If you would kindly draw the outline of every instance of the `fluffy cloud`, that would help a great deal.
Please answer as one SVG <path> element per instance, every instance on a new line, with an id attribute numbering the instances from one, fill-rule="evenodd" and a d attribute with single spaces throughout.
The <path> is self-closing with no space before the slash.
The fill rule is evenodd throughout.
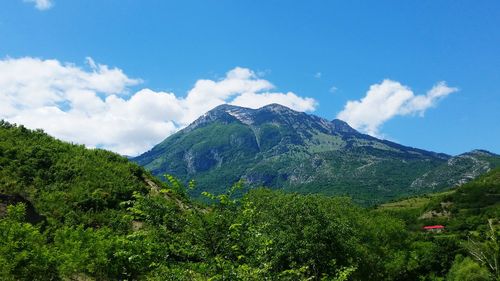
<path id="1" fill-rule="evenodd" d="M 270 92 L 275 87 L 268 81 L 260 78 L 251 70 L 238 67 L 226 73 L 225 77 L 217 81 L 203 79 L 197 81 L 192 89 L 183 97 L 167 92 L 158 92 L 148 89 L 143 89 L 131 94 L 129 88 L 142 82 L 138 79 L 129 78 L 122 70 L 95 63 L 91 58 L 87 58 L 86 67 L 79 67 L 72 64 L 65 64 L 55 60 L 44 60 L 29 57 L 16 59 L 8 58 L 0 61 L 0 118 L 32 128 L 42 128 L 50 134 L 68 141 L 85 144 L 91 147 L 100 147 L 128 155 L 135 155 L 150 148 L 170 134 L 189 124 L 202 114 L 220 104 L 227 103 L 256 108 L 271 103 L 279 103 L 301 111 L 313 111 L 317 102 L 313 99 L 300 97 L 293 93 Z"/>
<path id="2" fill-rule="evenodd" d="M 390 119 L 396 116 L 415 115 L 423 116 L 426 110 L 436 105 L 439 100 L 458 90 L 458 88 L 448 87 L 445 82 L 439 82 L 430 90 L 424 95 L 415 95 L 410 88 L 392 80 L 385 80 L 381 83 L 372 85 L 364 98 L 358 101 L 348 101 L 343 110 L 336 117 L 347 122 L 355 128 L 371 135 L 378 136 L 381 125 Z"/>
<path id="3" fill-rule="evenodd" d="M 235 98 L 230 104 L 246 107 L 252 108 L 256 109 L 271 103 L 277 103 L 294 109 L 298 111 L 313 111 L 318 103 L 312 98 L 303 98 L 298 96 L 292 92 L 285 93 L 262 93 L 258 94 L 256 93 L 248 92 L 240 95 Z"/>
<path id="4" fill-rule="evenodd" d="M 302 98 L 291 92 L 285 93 L 268 92 L 275 87 L 268 81 L 260 78 L 252 71 L 245 68 L 237 67 L 227 72 L 225 77 L 217 81 L 205 79 L 201 79 L 197 81 L 192 89 L 188 91 L 187 95 L 181 98 L 172 93 L 157 93 L 148 89 L 142 90 L 137 93 L 146 92 L 159 95 L 163 101 L 161 108 L 163 113 L 168 115 L 168 119 L 183 127 L 192 122 L 202 114 L 219 105 L 227 103 L 252 108 L 257 108 L 272 103 L 278 103 L 299 111 L 314 111 L 317 102 L 311 98 Z M 168 106 L 169 110 L 165 113 L 165 106 Z"/>
<path id="5" fill-rule="evenodd" d="M 28 2 L 33 3 L 35 4 L 35 8 L 39 10 L 46 10 L 50 9 L 53 5 L 53 2 L 50 0 L 24 0 L 24 2 Z"/>

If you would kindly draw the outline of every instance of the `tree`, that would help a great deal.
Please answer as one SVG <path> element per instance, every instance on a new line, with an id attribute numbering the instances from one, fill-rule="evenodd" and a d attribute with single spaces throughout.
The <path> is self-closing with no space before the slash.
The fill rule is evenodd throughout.
<path id="1" fill-rule="evenodd" d="M 43 237 L 38 228 L 28 223 L 24 222 L 25 204 L 19 204 L 15 205 L 11 205 L 7 207 L 7 217 L 0 220 L 0 280 L 59 280 L 54 259 L 51 255 Z"/>
<path id="2" fill-rule="evenodd" d="M 447 281 L 488 281 L 492 280 L 491 276 L 487 269 L 468 257 L 463 258 L 463 257 L 459 255 L 456 258 L 447 276 Z"/>
<path id="3" fill-rule="evenodd" d="M 487 236 L 485 240 L 481 242 L 473 240 L 471 237 L 465 245 L 469 252 L 473 257 L 477 261 L 481 264 L 489 269 L 489 270 L 498 281 L 500 278 L 500 269 L 499 265 L 500 255 L 500 244 L 498 240 L 498 236 L 492 218 L 488 222 L 489 230 L 488 228 Z"/>

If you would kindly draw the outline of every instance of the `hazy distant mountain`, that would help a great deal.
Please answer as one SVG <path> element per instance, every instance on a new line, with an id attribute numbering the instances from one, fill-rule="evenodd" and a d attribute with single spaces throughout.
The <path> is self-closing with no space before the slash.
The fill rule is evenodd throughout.
<path id="1" fill-rule="evenodd" d="M 391 199 L 395 197 L 440 189 L 469 180 L 487 171 L 498 163 L 499 156 L 485 151 L 475 151 L 455 157 L 405 146 L 359 133 L 344 122 L 336 119 L 331 121 L 312 115 L 295 111 L 281 105 L 273 104 L 256 110 L 228 105 L 221 105 L 208 112 L 182 130 L 170 136 L 151 150 L 133 159 L 156 175 L 172 174 L 185 180 L 194 178 L 198 183 L 199 191 L 221 192 L 234 182 L 242 178 L 253 186 L 261 185 L 306 193 L 317 192 L 328 194 L 348 194 L 361 203 L 370 204 Z"/>

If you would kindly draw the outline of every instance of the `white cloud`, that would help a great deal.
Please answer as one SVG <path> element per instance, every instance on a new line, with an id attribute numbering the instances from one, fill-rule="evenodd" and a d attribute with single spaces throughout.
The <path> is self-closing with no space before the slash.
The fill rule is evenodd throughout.
<path id="1" fill-rule="evenodd" d="M 316 72 L 318 73 L 315 73 L 314 77 L 317 79 L 320 79 L 322 77 L 322 73 L 320 72 Z"/>
<path id="2" fill-rule="evenodd" d="M 338 88 L 335 86 L 331 86 L 329 90 L 330 93 L 334 93 L 337 92 Z"/>
<path id="3" fill-rule="evenodd" d="M 291 92 L 285 93 L 260 93 L 260 94 L 248 92 L 240 95 L 235 98 L 231 103 L 231 104 L 239 106 L 247 107 L 256 109 L 271 103 L 277 103 L 294 109 L 298 111 L 313 111 L 318 103 L 312 98 L 302 98 Z"/>
<path id="4" fill-rule="evenodd" d="M 52 0 L 24 0 L 24 2 L 34 3 L 35 4 L 35 8 L 39 10 L 46 10 L 50 9 L 53 5 L 53 4 Z"/>
<path id="5" fill-rule="evenodd" d="M 237 67 L 230 71 L 220 80 L 198 80 L 184 98 L 171 93 L 143 89 L 131 94 L 128 87 L 140 84 L 140 80 L 130 78 L 119 69 L 96 63 L 90 58 L 86 59 L 87 67 L 83 68 L 70 64 L 64 64 L 56 60 L 44 60 L 29 57 L 16 59 L 8 58 L 0 61 L 0 118 L 32 128 L 42 128 L 50 134 L 67 141 L 85 144 L 91 147 L 100 147 L 112 150 L 122 154 L 135 155 L 150 148 L 172 133 L 189 124 L 202 114 L 216 106 L 225 103 L 230 103 L 248 107 L 258 107 L 271 103 L 279 103 L 301 111 L 313 111 L 317 102 L 313 99 L 300 97 L 293 93 L 270 92 L 274 87 L 269 81 L 262 79 L 249 69 Z"/>
<path id="6" fill-rule="evenodd" d="M 426 110 L 436 105 L 439 100 L 454 92 L 458 91 L 458 88 L 448 87 L 445 82 L 439 82 L 430 90 L 424 95 L 415 95 L 410 88 L 392 80 L 385 80 L 381 83 L 372 85 L 364 98 L 357 101 L 348 101 L 343 110 L 336 117 L 345 121 L 355 128 L 361 131 L 374 136 L 379 136 L 379 129 L 385 122 L 396 116 L 414 115 L 416 114 L 423 116 Z"/>
<path id="7" fill-rule="evenodd" d="M 173 94 L 170 94 L 170 104 L 176 108 L 170 114 L 173 121 L 181 126 L 185 126 L 192 122 L 202 114 L 219 105 L 227 103 L 245 107 L 256 108 L 272 103 L 279 103 L 299 111 L 314 111 L 317 102 L 311 98 L 303 98 L 298 96 L 293 93 L 268 92 L 276 87 L 268 81 L 260 78 L 252 70 L 245 68 L 237 67 L 227 72 L 224 78 L 217 81 L 205 79 L 198 80 L 193 87 L 184 98 L 177 97 Z"/>

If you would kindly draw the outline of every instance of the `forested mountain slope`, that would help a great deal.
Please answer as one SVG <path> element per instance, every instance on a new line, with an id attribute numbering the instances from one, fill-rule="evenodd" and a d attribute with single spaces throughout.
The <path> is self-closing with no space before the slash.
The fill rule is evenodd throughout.
<path id="1" fill-rule="evenodd" d="M 194 179 L 206 189 L 217 193 L 223 191 L 228 185 L 241 179 L 254 186 L 262 186 L 306 193 L 320 193 L 330 195 L 350 195 L 356 202 L 369 205 L 406 195 L 437 191 L 467 181 L 497 165 L 500 158 L 495 154 L 482 155 L 478 152 L 456 157 L 405 146 L 359 133 L 341 120 L 329 121 L 316 116 L 298 112 L 277 104 L 272 104 L 256 110 L 223 104 L 210 111 L 184 129 L 169 137 L 149 151 L 132 159 L 156 175 L 167 173 L 175 175 L 183 180 Z"/>

